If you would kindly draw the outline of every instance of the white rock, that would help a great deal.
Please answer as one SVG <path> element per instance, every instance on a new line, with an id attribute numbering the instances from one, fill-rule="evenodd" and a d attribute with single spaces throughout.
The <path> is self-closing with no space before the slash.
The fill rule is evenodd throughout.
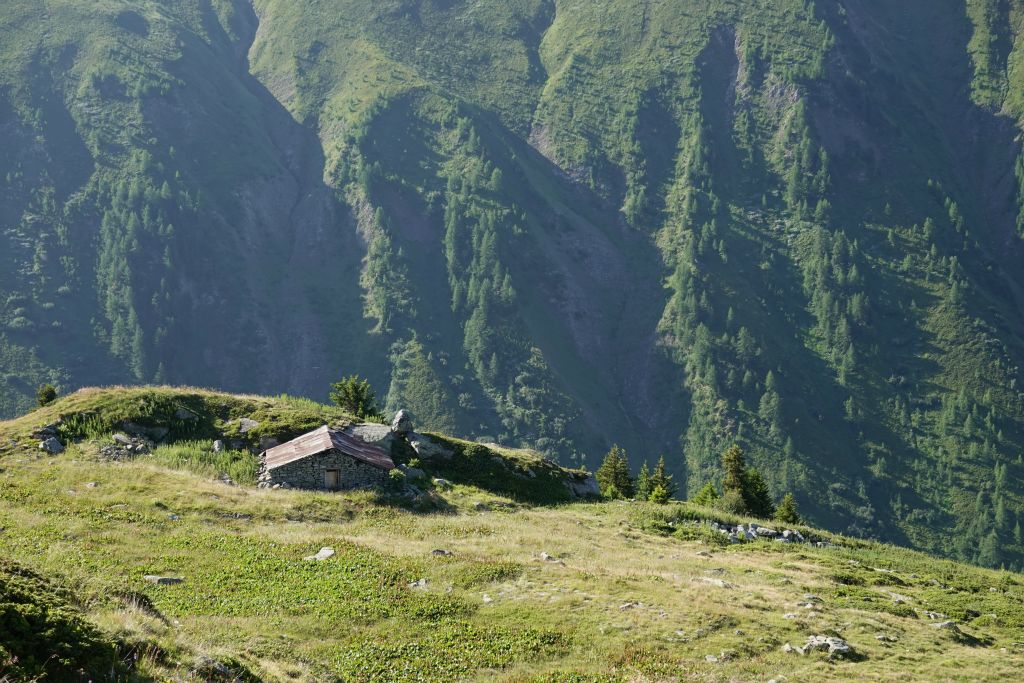
<path id="1" fill-rule="evenodd" d="M 303 559 L 307 561 L 323 561 L 335 555 L 335 550 L 330 547 L 322 547 L 316 554 L 304 557 Z"/>

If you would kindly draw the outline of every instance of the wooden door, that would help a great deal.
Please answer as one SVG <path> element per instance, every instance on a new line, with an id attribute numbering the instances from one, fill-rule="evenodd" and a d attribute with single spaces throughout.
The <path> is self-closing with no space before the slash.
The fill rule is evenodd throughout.
<path id="1" fill-rule="evenodd" d="M 340 475 L 339 470 L 333 469 L 325 470 L 325 488 L 329 490 L 338 490 L 340 487 Z"/>

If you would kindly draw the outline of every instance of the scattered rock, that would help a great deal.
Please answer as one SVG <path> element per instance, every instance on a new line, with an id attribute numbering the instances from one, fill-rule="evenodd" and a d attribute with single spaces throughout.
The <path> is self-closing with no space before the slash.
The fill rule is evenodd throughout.
<path id="1" fill-rule="evenodd" d="M 413 467 L 409 467 L 405 465 L 402 465 L 398 468 L 405 473 L 408 478 L 416 480 L 420 479 L 424 479 L 426 476 L 425 472 L 421 469 Z"/>
<path id="2" fill-rule="evenodd" d="M 442 549 L 435 549 L 432 551 L 432 555 L 437 556 L 449 557 L 454 555 L 454 553 L 448 550 Z"/>
<path id="3" fill-rule="evenodd" d="M 924 614 L 928 619 L 933 620 L 946 620 L 946 615 L 944 614 L 925 610 Z"/>
<path id="4" fill-rule="evenodd" d="M 961 631 L 958 625 L 955 621 L 948 620 L 938 623 L 929 625 L 933 628 L 943 630 L 948 630 L 955 634 L 960 634 Z"/>
<path id="5" fill-rule="evenodd" d="M 696 553 L 696 556 L 704 558 L 711 558 L 712 554 L 707 551 L 701 550 Z"/>
<path id="6" fill-rule="evenodd" d="M 427 578 L 421 578 L 417 580 L 409 583 L 408 587 L 412 589 L 423 589 L 427 587 L 428 583 Z"/>
<path id="7" fill-rule="evenodd" d="M 639 608 L 643 607 L 642 603 L 634 602 L 628 602 L 619 606 L 619 610 L 625 610 Z"/>
<path id="8" fill-rule="evenodd" d="M 893 643 L 898 642 L 898 638 L 894 636 L 885 634 L 876 634 L 875 639 L 881 642 L 886 642 Z"/>
<path id="9" fill-rule="evenodd" d="M 836 657 L 837 658 L 849 656 L 854 654 L 853 648 L 844 640 L 838 637 L 821 635 L 813 635 L 808 637 L 807 644 L 802 647 L 794 647 L 787 643 L 782 648 L 783 652 L 790 653 L 794 652 L 804 655 L 817 651 L 826 651 L 830 658 Z"/>
<path id="10" fill-rule="evenodd" d="M 168 516 L 169 521 L 178 521 L 182 518 L 177 514 L 173 514 L 173 513 Z"/>
<path id="11" fill-rule="evenodd" d="M 212 446 L 213 452 L 217 452 L 217 453 L 225 451 L 225 444 L 223 440 L 218 440 L 214 441 Z"/>
<path id="12" fill-rule="evenodd" d="M 54 436 L 51 436 L 40 442 L 39 446 L 40 450 L 52 455 L 61 454 L 64 450 L 64 446 L 58 438 Z"/>
<path id="13" fill-rule="evenodd" d="M 736 587 L 736 586 L 721 579 L 710 577 L 700 577 L 700 581 L 709 585 L 720 588 L 727 589 L 731 589 Z"/>
<path id="14" fill-rule="evenodd" d="M 474 505 L 474 509 L 478 511 L 490 511 L 491 507 L 487 503 L 481 502 L 476 502 Z"/>
<path id="15" fill-rule="evenodd" d="M 304 557 L 303 559 L 307 561 L 323 561 L 335 555 L 334 549 L 330 547 L 322 547 L 316 554 Z"/>
<path id="16" fill-rule="evenodd" d="M 440 478 L 433 478 L 432 483 L 437 487 L 443 489 L 448 489 L 452 487 L 452 483 L 446 479 Z"/>
<path id="17" fill-rule="evenodd" d="M 486 604 L 492 603 L 493 602 L 493 598 L 492 598 L 487 594 L 483 594 L 482 599 L 482 601 Z"/>
<path id="18" fill-rule="evenodd" d="M 218 477 L 217 481 L 223 484 L 234 487 L 235 483 L 231 477 L 225 472 L 221 472 Z"/>
<path id="19" fill-rule="evenodd" d="M 716 663 L 720 660 L 719 659 L 716 655 L 705 655 L 705 660 L 710 663 Z"/>
<path id="20" fill-rule="evenodd" d="M 174 585 L 182 583 L 184 579 L 179 577 L 164 576 L 158 575 L 144 575 L 144 580 L 155 585 Z"/>
<path id="21" fill-rule="evenodd" d="M 249 418 L 240 418 L 238 422 L 239 422 L 239 433 L 246 434 L 251 431 L 258 428 L 261 424 L 257 421 L 253 420 Z"/>
<path id="22" fill-rule="evenodd" d="M 542 561 L 549 562 L 559 562 L 559 559 L 545 552 L 541 552 L 539 556 Z"/>
<path id="23" fill-rule="evenodd" d="M 137 456 L 149 453 L 153 445 L 150 440 L 140 437 L 134 437 L 120 432 L 112 435 L 112 443 L 102 446 L 99 451 L 102 458 L 113 461 L 122 461 L 131 459 Z"/>
<path id="24" fill-rule="evenodd" d="M 798 616 L 797 614 L 793 613 L 788 613 L 783 615 L 783 618 L 788 620 L 792 620 L 797 618 Z"/>
<path id="25" fill-rule="evenodd" d="M 32 437 L 41 441 L 45 441 L 47 438 L 58 436 L 59 432 L 58 429 L 61 423 L 61 421 L 38 427 L 31 433 Z M 12 441 L 12 446 L 16 443 Z"/>
<path id="26" fill-rule="evenodd" d="M 402 409 L 396 413 L 391 426 L 391 431 L 396 434 L 404 436 L 414 432 L 413 416 L 409 411 Z"/>
<path id="27" fill-rule="evenodd" d="M 87 482 L 85 485 L 86 488 L 95 488 L 98 486 L 97 482 L 93 481 L 91 482 Z"/>
<path id="28" fill-rule="evenodd" d="M 262 436 L 259 441 L 259 448 L 261 451 L 265 451 L 275 447 L 280 444 L 277 438 L 266 436 Z"/>

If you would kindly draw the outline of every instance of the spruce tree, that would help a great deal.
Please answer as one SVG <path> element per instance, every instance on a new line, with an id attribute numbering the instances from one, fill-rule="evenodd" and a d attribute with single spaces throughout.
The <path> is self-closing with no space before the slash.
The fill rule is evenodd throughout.
<path id="1" fill-rule="evenodd" d="M 656 484 L 652 489 L 649 498 L 650 502 L 661 504 L 667 504 L 671 498 L 671 495 L 667 489 L 661 484 Z"/>
<path id="2" fill-rule="evenodd" d="M 723 492 L 735 491 L 742 494 L 744 488 L 746 468 L 744 452 L 739 445 L 734 444 L 722 454 L 722 462 L 724 474 L 723 479 Z"/>
<path id="3" fill-rule="evenodd" d="M 755 469 L 749 469 L 746 474 L 745 486 L 743 492 L 743 497 L 749 514 L 764 519 L 769 519 L 775 514 L 775 509 L 768 486 L 760 472 Z"/>
<path id="4" fill-rule="evenodd" d="M 714 502 L 720 498 L 720 496 L 713 483 L 708 481 L 691 500 L 692 504 L 703 506 L 710 506 L 714 504 Z"/>
<path id="5" fill-rule="evenodd" d="M 677 487 L 673 480 L 673 475 L 667 474 L 665 460 L 662 454 L 655 468 L 654 473 L 650 476 L 649 487 L 652 494 L 656 489 L 660 488 L 664 490 L 666 496 L 666 500 L 673 497 L 677 491 Z"/>
<path id="6" fill-rule="evenodd" d="M 785 524 L 801 524 L 802 520 L 798 512 L 794 497 L 792 493 L 787 492 L 775 512 L 775 520 Z"/>
<path id="7" fill-rule="evenodd" d="M 613 445 L 595 474 L 602 493 L 607 498 L 632 498 L 635 494 L 634 483 L 630 475 L 627 457 L 624 449 L 617 445 Z"/>
<path id="8" fill-rule="evenodd" d="M 649 499 L 653 488 L 650 472 L 647 461 L 644 461 L 637 477 L 636 482 L 636 495 L 637 499 L 643 501 Z"/>

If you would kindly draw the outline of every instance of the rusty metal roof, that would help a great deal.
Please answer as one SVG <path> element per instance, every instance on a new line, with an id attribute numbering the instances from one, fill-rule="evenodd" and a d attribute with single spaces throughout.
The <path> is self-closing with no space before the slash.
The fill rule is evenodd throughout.
<path id="1" fill-rule="evenodd" d="M 324 426 L 266 451 L 262 454 L 268 471 L 289 463 L 334 449 L 368 464 L 386 470 L 391 470 L 396 466 L 383 447 L 368 443 L 357 437 L 328 427 Z"/>

